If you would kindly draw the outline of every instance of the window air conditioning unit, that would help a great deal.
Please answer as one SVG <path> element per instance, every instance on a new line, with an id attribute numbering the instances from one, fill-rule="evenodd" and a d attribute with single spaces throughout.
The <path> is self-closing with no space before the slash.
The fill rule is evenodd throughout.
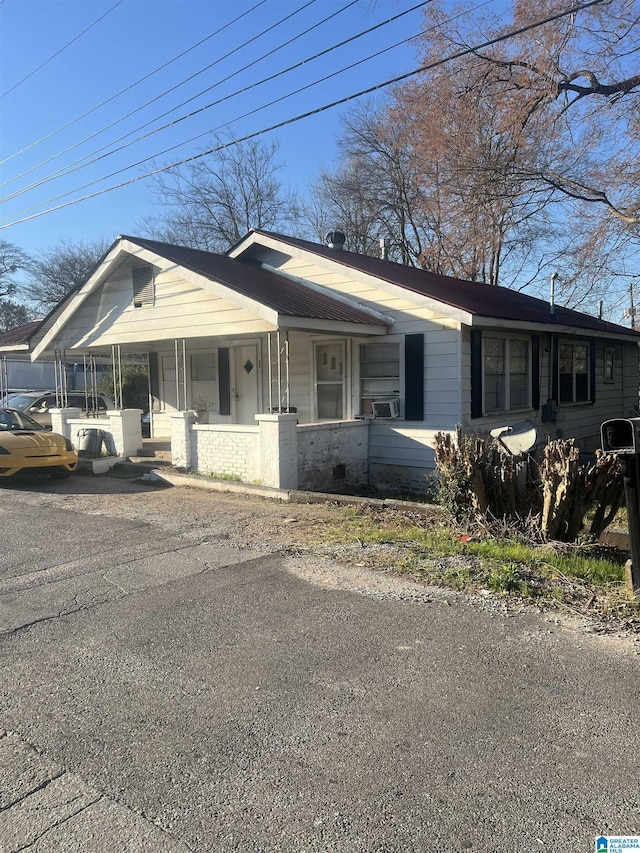
<path id="1" fill-rule="evenodd" d="M 373 401 L 372 404 L 372 409 L 374 418 L 398 418 L 399 414 L 399 400 L 395 398 L 393 399 Z"/>

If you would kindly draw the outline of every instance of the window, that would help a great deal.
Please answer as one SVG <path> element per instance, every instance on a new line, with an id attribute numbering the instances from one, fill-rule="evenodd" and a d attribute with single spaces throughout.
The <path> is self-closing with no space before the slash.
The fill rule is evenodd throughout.
<path id="1" fill-rule="evenodd" d="M 219 398 L 218 386 L 216 381 L 217 371 L 217 353 L 213 351 L 208 353 L 193 353 L 190 357 L 190 405 L 193 409 L 202 410 L 217 411 Z"/>
<path id="2" fill-rule="evenodd" d="M 176 360 L 175 355 L 162 355 L 160 360 L 161 380 L 161 387 L 162 389 L 161 398 L 164 402 L 164 406 L 165 410 L 169 410 L 176 409 L 178 400 L 177 383 Z"/>
<path id="3" fill-rule="evenodd" d="M 316 343 L 315 348 L 316 380 L 316 412 L 318 420 L 339 420 L 344 417 L 345 377 L 345 342 L 332 342 L 330 343 Z"/>
<path id="4" fill-rule="evenodd" d="M 589 347 L 587 343 L 574 343 L 558 342 L 558 381 L 559 403 L 577 403 L 590 401 Z"/>
<path id="5" fill-rule="evenodd" d="M 133 303 L 135 308 L 146 306 L 152 306 L 154 303 L 154 281 L 153 266 L 149 264 L 142 266 L 132 267 L 133 291 Z"/>
<path id="6" fill-rule="evenodd" d="M 215 353 L 207 353 L 205 354 L 191 354 L 191 378 L 192 382 L 200 381 L 203 382 L 213 382 L 215 379 Z"/>
<path id="7" fill-rule="evenodd" d="M 360 345 L 360 411 L 361 415 L 371 415 L 373 411 L 372 404 L 375 400 L 394 398 L 398 398 L 400 390 L 400 360 L 399 345 L 391 343 L 375 343 Z"/>
<path id="8" fill-rule="evenodd" d="M 531 377 L 530 368 L 530 341 L 524 338 L 506 338 L 485 336 L 483 340 L 483 371 L 484 411 L 488 413 L 508 411 L 531 407 L 530 396 Z"/>
<path id="9" fill-rule="evenodd" d="M 613 347 L 606 347 L 604 353 L 604 383 L 613 383 L 615 378 L 615 351 Z"/>

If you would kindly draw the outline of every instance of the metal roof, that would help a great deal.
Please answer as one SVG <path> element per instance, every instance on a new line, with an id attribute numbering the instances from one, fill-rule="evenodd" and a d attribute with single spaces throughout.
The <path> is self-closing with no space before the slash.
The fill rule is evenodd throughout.
<path id="1" fill-rule="evenodd" d="M 10 330 L 0 333 L 0 348 L 9 346 L 24 345 L 28 345 L 32 337 L 42 324 L 42 319 L 21 325 Z"/>
<path id="2" fill-rule="evenodd" d="M 432 298 L 442 303 L 467 312 L 475 316 L 535 324 L 555 325 L 639 338 L 640 332 L 556 304 L 553 315 L 548 302 L 505 287 L 463 280 L 340 249 L 332 249 L 327 246 L 273 232 L 254 229 L 253 233 L 272 238 L 278 241 L 314 254 L 396 285 L 412 292 Z"/>

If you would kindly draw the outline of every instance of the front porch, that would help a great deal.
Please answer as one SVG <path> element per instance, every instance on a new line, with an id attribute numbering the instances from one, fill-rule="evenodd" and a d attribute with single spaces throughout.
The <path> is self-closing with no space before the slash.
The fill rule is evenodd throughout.
<path id="1" fill-rule="evenodd" d="M 368 482 L 368 422 L 359 420 L 298 425 L 296 414 L 259 414 L 255 416 L 255 425 L 218 425 L 197 423 L 192 412 L 173 413 L 171 420 L 171 446 L 173 467 L 214 477 L 281 489 L 300 489 L 312 491 L 334 491 L 348 486 L 366 486 Z"/>
<path id="2" fill-rule="evenodd" d="M 173 466 L 184 472 L 193 471 L 205 476 L 280 489 L 301 489 L 311 491 L 338 491 L 347 486 L 368 486 L 369 421 L 362 420 L 298 424 L 296 414 L 257 414 L 254 424 L 200 424 L 194 411 L 172 412 L 170 418 L 171 433 L 168 438 L 142 439 L 140 410 L 114 410 L 99 418 L 81 418 L 78 409 L 52 409 L 52 428 L 67 437 L 81 450 L 88 432 L 100 431 L 105 454 L 104 471 L 119 461 L 145 456 L 145 447 L 160 447 Z"/>

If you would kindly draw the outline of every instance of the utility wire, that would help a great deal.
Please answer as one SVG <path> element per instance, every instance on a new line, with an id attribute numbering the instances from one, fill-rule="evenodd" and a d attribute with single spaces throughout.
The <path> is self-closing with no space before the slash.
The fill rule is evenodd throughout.
<path id="1" fill-rule="evenodd" d="M 85 34 L 119 6 L 124 0 L 118 0 L 115 4 L 81 32 L 37 67 L 10 88 L 0 95 L 0 99 L 6 96 L 39 71 Z"/>
<path id="2" fill-rule="evenodd" d="M 34 183 L 0 201 L 6 200 L 56 177 L 68 174 L 77 170 L 75 167 L 80 163 L 125 139 L 153 123 L 163 118 L 209 91 L 227 81 L 281 49 L 287 46 L 345 10 L 360 0 L 350 0 L 345 6 L 278 46 L 262 56 L 192 97 L 137 127 L 118 138 L 81 157 L 72 163 L 55 171 Z M 250 42 L 246 42 L 242 45 L 228 52 L 225 56 L 221 57 L 215 62 L 196 73 L 155 98 L 132 111 L 125 116 L 100 129 L 84 139 L 79 141 L 35 166 L 1 184 L 0 188 L 7 185 L 65 154 L 87 141 L 103 133 L 165 95 L 170 93 L 219 62 L 246 46 Z M 133 140 L 129 145 L 147 137 L 150 133 Z M 286 20 L 286 18 L 269 27 L 271 29 Z M 126 145 L 113 151 L 116 152 L 128 146 Z M 265 30 L 257 36 L 265 34 L 269 30 Z M 166 127 L 172 126 L 170 122 Z M 158 131 L 165 128 L 157 128 Z M 289 17 L 298 12 L 294 12 Z"/>
<path id="3" fill-rule="evenodd" d="M 360 38 L 373 32 L 426 5 L 432 0 L 425 0 L 410 8 L 370 27 L 348 38 L 271 75 L 190 112 L 135 138 L 116 148 L 111 147 L 198 97 L 226 82 L 316 28 L 347 8 L 358 0 L 353 0 L 349 4 L 271 51 L 246 65 L 197 95 L 108 144 L 97 149 L 76 161 L 1 199 L 0 203 L 11 200 L 30 190 L 94 164 L 149 137 L 178 124 L 235 97 L 259 87 L 324 56 Z M 185 144 L 219 129 L 219 127 L 180 143 Z M 413 39 L 412 36 L 385 49 L 390 50 Z M 106 153 L 87 162 L 88 158 L 101 153 L 106 149 L 110 149 Z M 240 119 L 235 119 L 226 124 L 231 124 Z M 380 53 L 365 58 L 371 59 Z M 353 66 L 348 66 L 339 73 Z M 320 83 L 329 78 L 323 78 Z M 16 179 L 12 179 L 1 186 Z"/>
<path id="4" fill-rule="evenodd" d="M 410 36 L 388 47 L 383 48 L 375 53 L 348 65 L 310 83 L 251 110 L 225 123 L 160 151 L 150 157 L 144 157 L 138 161 L 116 170 L 98 179 L 89 182 L 75 189 L 55 197 L 49 201 L 54 201 L 64 198 L 73 192 L 84 189 L 97 183 L 101 183 L 138 166 L 144 165 L 148 160 L 157 158 L 193 142 L 205 136 L 209 136 L 241 120 L 277 104 L 306 90 L 325 82 L 337 76 L 412 40 L 415 36 Z M 31 211 L 40 205 L 35 205 L 22 211 L 22 213 Z"/>
<path id="5" fill-rule="evenodd" d="M 233 48 L 213 62 L 153 98 L 112 122 L 105 127 L 80 140 L 57 154 L 34 166 L 7 182 L 10 183 L 50 162 L 57 157 L 65 154 L 129 118 L 159 100 L 213 67 L 236 52 L 243 49 L 278 26 L 296 15 L 318 0 L 309 0 L 305 4 L 287 15 L 238 46 Z M 359 0 L 350 0 L 349 6 Z"/>
<path id="6" fill-rule="evenodd" d="M 74 119 L 61 126 L 0 161 L 0 166 L 5 163 L 56 135 L 137 86 L 148 79 L 166 68 L 226 29 L 268 1 L 260 0 L 255 5 L 174 57 L 121 90 Z M 16 177 L 21 177 L 33 170 L 31 169 Z"/>
<path id="7" fill-rule="evenodd" d="M 413 70 L 306 112 L 245 135 L 165 166 L 160 167 L 120 183 L 63 203 L 31 215 L 0 225 L 0 230 L 28 221 L 135 183 L 146 178 L 195 161 L 230 147 L 284 127 L 342 105 L 362 96 L 372 94 L 388 86 L 402 82 L 419 74 L 481 50 L 583 10 L 601 4 L 607 0 L 587 0 L 568 9 L 545 17 L 537 21 L 509 31 L 477 45 L 463 49 Z M 76 192 L 107 179 L 107 176 L 69 192 Z M 47 204 L 57 200 L 52 198 Z"/>

